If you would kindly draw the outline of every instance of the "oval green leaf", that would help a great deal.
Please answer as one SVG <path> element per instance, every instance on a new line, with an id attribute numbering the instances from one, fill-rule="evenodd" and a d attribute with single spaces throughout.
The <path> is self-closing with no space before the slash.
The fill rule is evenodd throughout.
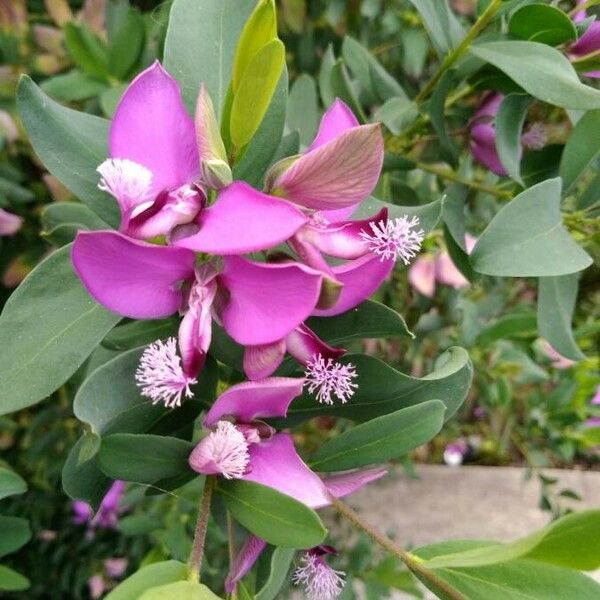
<path id="1" fill-rule="evenodd" d="M 13 471 L 4 467 L 0 467 L 0 500 L 13 495 L 22 494 L 27 491 L 27 484 L 23 478 Z"/>
<path id="2" fill-rule="evenodd" d="M 139 600 L 221 600 L 208 588 L 202 584 L 189 581 L 181 581 L 146 590 L 139 598 Z"/>
<path id="3" fill-rule="evenodd" d="M 577 30 L 571 18 L 561 10 L 555 7 L 540 3 L 520 7 L 512 15 L 509 22 L 508 30 L 511 35 L 517 38 L 555 46 L 565 43 L 574 42 L 577 38 Z"/>
<path id="4" fill-rule="evenodd" d="M 257 536 L 274 545 L 286 548 L 309 548 L 319 545 L 328 533 L 316 512 L 296 500 L 273 489 L 256 483 L 240 480 L 219 480 L 215 491 L 222 497 L 226 507 L 237 521 Z"/>
<path id="5" fill-rule="evenodd" d="M 3 565 L 0 565 L 0 590 L 9 591 L 22 591 L 29 588 L 30 584 L 29 580 L 19 573 Z"/>
<path id="6" fill-rule="evenodd" d="M 157 562 L 144 567 L 123 581 L 106 596 L 105 600 L 139 600 L 140 596 L 147 590 L 163 585 L 183 580 L 187 577 L 188 569 L 186 565 L 178 561 L 170 560 L 172 561 Z"/>
<path id="7" fill-rule="evenodd" d="M 0 515 L 0 557 L 2 557 L 16 551 L 29 541 L 31 537 L 31 532 L 29 524 L 26 519 L 17 517 Z"/>

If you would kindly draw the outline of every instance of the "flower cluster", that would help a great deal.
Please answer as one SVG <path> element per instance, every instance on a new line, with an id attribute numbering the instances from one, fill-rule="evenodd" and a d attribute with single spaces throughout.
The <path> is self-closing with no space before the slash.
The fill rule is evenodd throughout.
<path id="1" fill-rule="evenodd" d="M 115 313 L 134 319 L 157 319 L 180 313 L 179 339 L 158 340 L 145 350 L 136 377 L 142 395 L 173 408 L 191 396 L 210 347 L 213 321 L 219 323 L 233 340 L 244 347 L 244 370 L 248 378 L 257 382 L 272 375 L 288 353 L 306 368 L 306 385 L 321 403 L 346 402 L 355 393 L 357 375 L 352 365 L 336 362 L 346 351 L 326 344 L 304 323 L 309 316 L 334 316 L 357 306 L 377 289 L 399 259 L 407 265 L 419 250 L 424 234 L 415 218 L 389 218 L 386 209 L 366 220 L 349 220 L 359 203 L 371 193 L 379 178 L 383 157 L 383 139 L 379 124 L 360 125 L 348 107 L 338 99 L 324 115 L 317 136 L 303 154 L 276 162 L 266 175 L 264 191 L 255 189 L 243 181 L 234 181 L 210 98 L 202 86 L 194 120 L 186 112 L 177 82 L 157 62 L 132 81 L 118 105 L 109 132 L 110 157 L 98 167 L 100 188 L 115 199 L 120 209 L 120 231 L 79 232 L 72 253 L 74 268 L 92 297 Z"/>

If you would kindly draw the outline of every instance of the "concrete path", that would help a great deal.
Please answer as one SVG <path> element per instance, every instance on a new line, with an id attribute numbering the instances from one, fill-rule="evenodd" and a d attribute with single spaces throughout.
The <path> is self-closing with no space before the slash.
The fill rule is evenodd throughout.
<path id="1" fill-rule="evenodd" d="M 348 503 L 374 525 L 398 541 L 404 547 L 417 546 L 441 540 L 457 538 L 471 538 L 512 541 L 548 524 L 549 514 L 538 509 L 540 488 L 536 477 L 526 482 L 524 469 L 510 467 L 504 468 L 475 466 L 454 468 L 438 465 L 424 465 L 417 468 L 419 480 L 409 479 L 399 470 L 375 486 L 368 487 L 349 498 Z M 556 487 L 571 489 L 583 497 L 583 502 L 567 501 L 566 504 L 576 510 L 600 507 L 600 472 L 556 470 L 545 470 L 543 474 L 560 479 Z M 397 600 L 409 598 L 402 594 L 396 594 L 391 597 Z M 595 575 L 600 581 L 600 572 Z M 330 514 L 323 516 L 329 520 Z M 293 597 L 301 599 L 301 595 Z"/>

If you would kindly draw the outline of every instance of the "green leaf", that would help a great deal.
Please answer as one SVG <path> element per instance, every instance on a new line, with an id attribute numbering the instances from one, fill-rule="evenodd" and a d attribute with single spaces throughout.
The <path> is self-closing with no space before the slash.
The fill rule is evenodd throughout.
<path id="1" fill-rule="evenodd" d="M 449 6 L 447 0 L 410 0 L 411 4 L 418 10 L 422 18 L 423 24 L 429 35 L 437 52 L 440 57 L 452 50 L 461 42 L 465 35 L 465 32 Z"/>
<path id="2" fill-rule="evenodd" d="M 481 235 L 470 257 L 473 268 L 478 272 L 490 275 L 514 277 L 565 275 L 583 270 L 593 261 L 573 240 L 563 225 L 560 211 L 561 193 L 561 179 L 555 178 L 540 183 L 522 192 L 498 212 Z"/>
<path id="3" fill-rule="evenodd" d="M 172 317 L 167 319 L 143 321 L 132 321 L 114 328 L 102 341 L 102 345 L 113 350 L 128 350 L 142 346 L 148 345 L 158 339 L 164 339 L 177 335 L 179 324 L 179 319 Z"/>
<path id="4" fill-rule="evenodd" d="M 194 474 L 188 464 L 188 458 L 193 448 L 193 444 L 178 438 L 146 434 L 135 434 L 117 433 L 103 438 L 98 456 L 100 468 L 108 476 L 114 479 L 120 479 L 140 483 L 151 484 L 163 479 L 172 478 L 189 473 L 191 478 Z"/>
<path id="5" fill-rule="evenodd" d="M 98 174 L 95 169 L 108 157 L 107 143 L 109 122 L 104 119 L 69 109 L 55 102 L 43 93 L 29 77 L 22 76 L 17 91 L 17 107 L 37 156 L 54 176 L 104 220 L 112 226 L 116 226 L 119 221 L 119 211 L 116 202 L 106 193 L 98 189 Z"/>
<path id="6" fill-rule="evenodd" d="M 107 311 L 92 300 L 73 271 L 70 254 L 71 246 L 65 246 L 48 257 L 32 271 L 8 300 L 0 317 L 0 386 L 12 392 L 3 396 L 0 406 L 0 415 L 37 403 L 60 387 L 81 365 L 110 329 L 122 318 Z"/>
<path id="7" fill-rule="evenodd" d="M 308 392 L 293 402 L 288 415 L 295 420 L 306 419 L 322 415 L 332 415 L 344 417 L 358 421 L 365 421 L 434 399 L 441 399 L 446 407 L 445 419 L 449 419 L 458 409 L 466 397 L 471 383 L 472 375 L 472 365 L 468 355 L 464 349 L 454 346 L 440 357 L 434 371 L 420 379 L 403 374 L 376 358 L 364 355 L 348 355 L 339 360 L 343 363 L 352 363 L 356 368 L 359 386 L 349 403 L 330 406 L 319 405 Z"/>
<path id="8" fill-rule="evenodd" d="M 10 568 L 0 564 L 0 590 L 9 591 L 22 591 L 27 589 L 30 587 L 30 583 L 28 579 L 19 573 Z"/>
<path id="9" fill-rule="evenodd" d="M 118 527 L 119 532 L 126 536 L 146 535 L 151 532 L 161 528 L 164 525 L 162 519 L 154 516 L 141 514 L 137 515 L 130 515 L 119 518 Z"/>
<path id="10" fill-rule="evenodd" d="M 312 458 L 310 463 L 312 468 L 321 472 L 343 471 L 380 463 L 406 455 L 409 451 L 431 440 L 442 428 L 444 421 L 445 404 L 438 400 L 430 400 L 417 405 L 408 407 L 368 421 L 341 434 L 322 445 Z"/>
<path id="11" fill-rule="evenodd" d="M 319 91 L 322 103 L 325 107 L 329 107 L 335 99 L 335 94 L 332 88 L 331 79 L 332 70 L 336 62 L 332 45 L 330 43 L 325 52 L 321 61 L 318 77 Z"/>
<path id="12" fill-rule="evenodd" d="M 508 27 L 508 31 L 510 35 L 520 39 L 534 41 L 553 46 L 576 41 L 577 37 L 577 29 L 569 16 L 559 9 L 545 4 L 537 3 L 520 7 L 511 16 Z"/>
<path id="13" fill-rule="evenodd" d="M 269 487 L 243 480 L 219 480 L 216 489 L 217 493 L 222 497 L 226 507 L 237 521 L 257 536 L 274 545 L 286 548 L 309 548 L 319 545 L 325 537 L 327 532 L 316 512 L 296 500 Z"/>
<path id="14" fill-rule="evenodd" d="M 469 51 L 475 56 L 497 67 L 523 88 L 526 92 L 544 102 L 565 108 L 582 109 L 593 109 L 600 108 L 600 91 L 594 89 L 581 83 L 574 68 L 566 57 L 557 50 L 542 43 L 519 41 L 500 41 L 481 43 L 471 47 Z M 552 85 L 547 84 L 551 81 Z"/>
<path id="15" fill-rule="evenodd" d="M 294 82 L 291 88 L 286 113 L 286 122 L 287 128 L 291 131 L 298 131 L 300 135 L 300 141 L 305 146 L 309 146 L 316 135 L 319 122 L 317 92 L 316 85 L 313 78 L 306 74 L 301 74 Z"/>
<path id="16" fill-rule="evenodd" d="M 139 600 L 140 596 L 146 591 L 155 587 L 183 580 L 187 577 L 188 569 L 186 565 L 178 561 L 170 560 L 172 561 L 157 562 L 144 567 L 123 581 L 106 596 L 105 600 Z"/>
<path id="17" fill-rule="evenodd" d="M 83 71 L 91 76 L 103 79 L 108 76 L 108 59 L 106 49 L 100 39 L 84 24 L 75 24 L 75 22 L 67 22 L 64 27 L 64 34 L 65 44 L 70 55 L 76 65 Z"/>
<path id="18" fill-rule="evenodd" d="M 595 160 L 600 152 L 600 141 L 596 133 L 600 128 L 600 110 L 595 110 L 587 113 L 580 119 L 569 136 L 562 155 L 559 173 L 563 180 L 565 188 L 568 190 L 579 178 Z"/>
<path id="19" fill-rule="evenodd" d="M 107 83 L 84 73 L 78 70 L 72 70 L 70 72 L 52 77 L 43 81 L 40 87 L 47 94 L 59 100 L 67 102 L 82 101 L 96 96 L 102 92 L 107 87 Z"/>
<path id="20" fill-rule="evenodd" d="M 117 22 L 111 34 L 108 49 L 108 66 L 110 73 L 119 79 L 125 79 L 129 75 L 136 65 L 144 46 L 145 30 L 144 20 L 140 12 L 134 8 L 129 8 L 121 17 Z"/>
<path id="21" fill-rule="evenodd" d="M 504 315 L 482 329 L 477 338 L 477 342 L 483 347 L 486 347 L 498 340 L 512 337 L 531 336 L 535 336 L 537 332 L 536 325 L 537 322 L 535 313 L 531 312 L 517 312 Z"/>
<path id="22" fill-rule="evenodd" d="M 277 38 L 277 18 L 274 0 L 259 0 L 255 8 L 245 24 L 239 39 L 235 55 L 232 76 L 232 91 L 236 94 L 242 80 L 255 57 L 264 47 Z"/>
<path id="23" fill-rule="evenodd" d="M 249 142 L 256 132 L 266 113 L 285 65 L 285 49 L 283 44 L 280 40 L 274 39 L 258 51 L 247 67 L 235 93 L 231 110 L 230 125 L 230 133 L 232 142 L 237 149 L 242 149 Z"/>
<path id="24" fill-rule="evenodd" d="M 578 273 L 557 277 L 543 277 L 539 279 L 538 296 L 538 305 L 537 318 L 540 335 L 548 340 L 553 347 L 562 355 L 572 360 L 577 361 L 584 359 L 584 355 L 579 348 L 574 338 L 571 325 L 578 289 Z"/>
<path id="25" fill-rule="evenodd" d="M 337 60 L 331 68 L 330 79 L 331 90 L 334 98 L 339 98 L 345 102 L 360 122 L 365 122 L 366 118 L 361 105 L 352 88 L 351 82 L 346 68 L 344 64 L 341 60 Z"/>
<path id="26" fill-rule="evenodd" d="M 425 563 L 430 569 L 465 567 L 477 567 L 505 563 L 512 560 L 525 558 L 548 563 L 558 566 L 580 570 L 593 570 L 600 567 L 600 546 L 597 542 L 600 537 L 600 510 L 590 510 L 569 514 L 553 522 L 543 529 L 509 544 L 496 544 L 474 549 L 438 555 Z"/>
<path id="27" fill-rule="evenodd" d="M 0 515 L 0 531 L 2 534 L 0 537 L 0 558 L 6 555 L 16 551 L 29 541 L 31 537 L 31 533 L 28 521 L 22 518 Z"/>
<path id="28" fill-rule="evenodd" d="M 330 317 L 313 317 L 308 320 L 308 326 L 329 343 L 333 345 L 344 344 L 352 340 L 370 338 L 378 338 L 404 336 L 415 337 L 408 329 L 405 321 L 396 311 L 378 302 L 367 300 L 355 308 L 336 316 Z"/>
<path id="29" fill-rule="evenodd" d="M 175 598 L 178 600 L 219 600 L 219 597 L 214 594 L 209 588 L 202 584 L 189 581 L 181 581 L 146 590 L 139 598 L 139 600 L 174 600 Z"/>
<path id="30" fill-rule="evenodd" d="M 496 149 L 501 162 L 506 171 L 511 178 L 523 186 L 520 171 L 520 165 L 522 150 L 521 136 L 528 109 L 532 101 L 531 97 L 521 94 L 510 94 L 504 98 L 495 119 L 496 139 Z"/>
<path id="31" fill-rule="evenodd" d="M 458 147 L 447 131 L 446 125 L 445 110 L 446 100 L 450 91 L 454 88 L 454 75 L 452 71 L 446 71 L 441 77 L 434 90 L 428 105 L 428 112 L 431 117 L 431 122 L 439 138 L 439 149 L 441 157 L 450 164 L 455 167 L 457 166 L 458 154 Z"/>
<path id="32" fill-rule="evenodd" d="M 85 501 L 94 507 L 98 507 L 109 488 L 111 480 L 105 476 L 98 466 L 96 457 L 100 447 L 101 440 L 99 436 L 90 432 L 85 432 L 70 450 L 62 470 L 62 487 L 69 497 Z"/>
<path id="33" fill-rule="evenodd" d="M 286 111 L 288 82 L 287 69 L 284 69 L 280 78 L 269 108 L 263 119 L 261 124 L 251 141 L 246 147 L 242 156 L 233 168 L 233 175 L 235 180 L 243 180 L 258 188 L 262 187 L 265 172 L 273 160 L 279 146 L 284 128 Z"/>
<path id="34" fill-rule="evenodd" d="M 453 600 L 458 594 L 466 600 L 541 600 L 560 599 L 595 600 L 600 595 L 600 585 L 590 578 L 576 571 L 542 563 L 534 560 L 522 559 L 488 566 L 465 568 L 443 568 L 435 569 L 435 575 L 454 591 L 455 595 L 451 597 L 424 577 L 415 573 L 420 580 L 442 600 Z M 483 549 L 496 545 L 488 542 L 459 541 L 434 544 L 417 549 L 413 553 L 425 560 L 433 559 L 435 556 L 479 548 Z"/>
<path id="35" fill-rule="evenodd" d="M 165 67 L 180 83 L 184 100 L 191 114 L 194 113 L 198 93 L 201 81 L 206 85 L 218 116 L 221 114 L 230 80 L 236 46 L 243 27 L 255 6 L 255 0 L 175 0 L 172 7 L 165 42 L 164 59 Z"/>
<path id="36" fill-rule="evenodd" d="M 376 112 L 374 116 L 375 120 L 381 121 L 394 135 L 398 135 L 415 121 L 419 114 L 419 111 L 415 103 L 404 97 L 392 97 L 385 102 Z"/>
<path id="37" fill-rule="evenodd" d="M 41 215 L 41 222 L 44 230 L 49 231 L 61 225 L 70 224 L 78 226 L 82 229 L 92 230 L 109 229 L 108 224 L 99 217 L 84 204 L 76 202 L 57 202 L 45 206 Z"/>
<path id="38" fill-rule="evenodd" d="M 264 584 L 254 597 L 254 600 L 275 600 L 281 589 L 286 581 L 292 560 L 295 553 L 294 549 L 282 548 L 275 548 L 271 556 L 269 576 Z"/>
<path id="39" fill-rule="evenodd" d="M 18 474 L 11 470 L 0 466 L 0 500 L 13 495 L 22 494 L 27 491 L 27 483 Z"/>

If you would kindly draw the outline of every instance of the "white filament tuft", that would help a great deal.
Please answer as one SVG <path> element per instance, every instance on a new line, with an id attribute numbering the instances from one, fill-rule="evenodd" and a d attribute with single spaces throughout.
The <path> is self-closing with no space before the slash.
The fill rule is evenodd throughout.
<path id="1" fill-rule="evenodd" d="M 305 383 L 310 394 L 316 394 L 317 401 L 331 406 L 334 402 L 333 397 L 339 399 L 342 403 L 346 403 L 354 394 L 359 385 L 353 382 L 357 375 L 354 365 L 350 364 L 342 364 L 337 362 L 330 358 L 326 359 L 320 354 L 315 354 L 306 365 L 305 376 Z"/>
<path id="2" fill-rule="evenodd" d="M 293 582 L 297 585 L 303 585 L 307 596 L 308 600 L 335 600 L 341 593 L 343 589 L 345 573 L 341 571 L 337 571 L 330 567 L 323 558 L 314 554 L 309 551 L 305 553 L 301 559 L 301 564 L 295 572 L 293 576 Z"/>
<path id="3" fill-rule="evenodd" d="M 382 261 L 391 259 L 396 260 L 400 258 L 407 266 L 419 250 L 425 236 L 423 230 L 414 230 L 419 224 L 419 218 L 415 216 L 409 219 L 407 215 L 398 218 L 369 223 L 372 233 L 362 230 L 360 234 L 361 239 L 367 243 L 370 251 L 380 256 Z"/>
<path id="4" fill-rule="evenodd" d="M 101 177 L 98 188 L 109 193 L 117 199 L 126 200 L 132 204 L 137 204 L 151 200 L 150 196 L 153 176 L 152 172 L 142 165 L 128 159 L 111 158 L 104 161 L 97 169 Z"/>

